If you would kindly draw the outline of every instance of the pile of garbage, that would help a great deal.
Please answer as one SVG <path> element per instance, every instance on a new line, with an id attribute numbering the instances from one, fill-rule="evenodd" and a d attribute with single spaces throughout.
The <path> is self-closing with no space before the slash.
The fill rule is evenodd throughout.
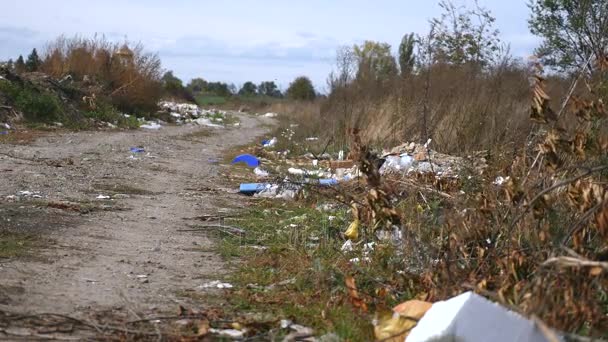
<path id="1" fill-rule="evenodd" d="M 414 172 L 423 173 L 433 172 L 439 177 L 458 177 L 458 173 L 467 161 L 463 158 L 440 153 L 433 150 L 429 147 L 432 141 L 430 139 L 424 144 L 420 144 L 413 142 L 405 143 L 388 150 L 383 151 L 383 156 L 384 162 L 380 169 L 380 174 L 406 174 Z M 486 159 L 482 156 L 477 156 L 472 158 L 473 166 L 480 174 L 487 166 Z"/>
<path id="2" fill-rule="evenodd" d="M 288 166 L 280 172 L 274 172 L 275 176 L 281 173 L 285 179 L 281 183 L 311 184 L 311 180 L 318 180 L 319 185 L 330 186 L 360 178 L 362 174 L 356 161 L 352 160 L 342 151 L 335 153 L 324 152 L 318 155 L 309 152 L 299 156 L 289 156 L 293 153 L 288 150 L 281 151 L 277 148 L 279 140 L 289 141 L 293 139 L 292 130 L 286 129 L 279 138 L 275 137 L 261 141 L 262 154 L 270 159 L 282 160 Z M 379 172 L 383 175 L 399 175 L 406 176 L 412 174 L 431 173 L 438 178 L 458 178 L 464 168 L 472 167 L 478 174 L 482 174 L 487 167 L 487 163 L 483 153 L 479 153 L 472 157 L 459 157 L 440 153 L 430 148 L 432 142 L 430 139 L 424 144 L 408 142 L 377 153 Z M 243 183 L 241 189 L 242 193 L 265 197 L 294 198 L 302 187 L 288 187 L 265 183 Z M 268 161 L 270 165 L 264 165 L 255 155 L 243 155 L 236 158 L 233 163 L 239 163 L 241 156 L 255 161 L 248 166 L 252 168 L 257 179 L 267 180 L 271 176 L 266 167 L 272 167 L 273 162 Z M 311 138 L 306 141 L 316 141 Z"/>
<path id="3" fill-rule="evenodd" d="M 195 104 L 187 103 L 180 103 L 169 101 L 163 101 L 158 104 L 162 111 L 167 112 L 174 121 L 178 124 L 193 124 L 211 127 L 224 127 L 228 113 L 226 111 L 214 109 L 203 109 Z"/>

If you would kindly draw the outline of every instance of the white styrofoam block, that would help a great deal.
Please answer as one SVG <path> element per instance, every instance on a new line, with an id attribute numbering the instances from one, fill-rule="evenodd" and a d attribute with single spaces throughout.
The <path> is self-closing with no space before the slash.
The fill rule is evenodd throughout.
<path id="1" fill-rule="evenodd" d="M 434 303 L 405 340 L 409 342 L 484 342 L 488 341 L 497 342 L 548 342 L 533 322 L 516 313 L 486 299 L 472 292 L 467 292 L 448 300 Z"/>

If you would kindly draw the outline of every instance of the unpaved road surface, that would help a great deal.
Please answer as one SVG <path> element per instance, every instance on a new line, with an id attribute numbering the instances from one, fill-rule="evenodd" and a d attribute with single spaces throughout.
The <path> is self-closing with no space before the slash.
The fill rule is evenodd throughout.
<path id="1" fill-rule="evenodd" d="M 214 129 L 188 126 L 166 127 L 158 131 L 131 131 L 52 133 L 26 145 L 0 145 L 0 230 L 34 234 L 43 238 L 43 245 L 26 257 L 0 260 L 0 310 L 23 313 L 51 312 L 83 317 L 105 311 L 133 312 L 136 316 L 176 311 L 180 304 L 187 307 L 192 299 L 179 294 L 184 291 L 204 291 L 197 288 L 207 281 L 219 279 L 226 271 L 221 259 L 213 249 L 213 241 L 204 235 L 181 231 L 196 223 L 192 218 L 206 214 L 216 214 L 239 206 L 239 196 L 222 188 L 221 174 L 228 166 L 220 165 L 225 150 L 249 143 L 269 129 L 267 119 L 237 114 L 242 123 L 239 128 Z M 145 153 L 130 153 L 130 147 L 143 146 Z M 97 199 L 98 195 L 111 196 L 111 199 Z"/>

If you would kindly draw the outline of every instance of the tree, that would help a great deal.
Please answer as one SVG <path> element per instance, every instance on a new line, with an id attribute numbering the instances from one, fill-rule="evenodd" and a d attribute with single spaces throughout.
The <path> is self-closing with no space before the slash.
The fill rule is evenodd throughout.
<path id="1" fill-rule="evenodd" d="M 264 81 L 266 82 L 261 82 L 259 86 L 258 87 L 258 94 L 263 95 L 271 97 L 280 97 L 282 96 L 281 92 L 278 88 L 274 81 Z"/>
<path id="2" fill-rule="evenodd" d="M 19 56 L 15 63 L 15 72 L 17 73 L 21 73 L 25 71 L 26 66 L 22 55 L 19 55 Z"/>
<path id="3" fill-rule="evenodd" d="M 336 50 L 335 67 L 335 71 L 330 72 L 327 81 L 328 88 L 330 89 L 330 93 L 333 93 L 336 89 L 345 87 L 355 79 L 355 75 L 357 68 L 357 59 L 351 46 L 341 46 Z"/>
<path id="4" fill-rule="evenodd" d="M 25 63 L 25 67 L 28 72 L 33 72 L 38 71 L 39 68 L 42 62 L 41 61 L 39 57 L 36 49 L 34 48 L 30 54 L 29 56 L 28 54 L 27 60 Z"/>
<path id="5" fill-rule="evenodd" d="M 528 22 L 531 32 L 543 39 L 542 45 L 534 51 L 544 64 L 563 70 L 568 70 L 582 65 L 592 57 L 600 58 L 607 53 L 608 43 L 608 0 L 532 0 L 529 4 L 532 13 Z"/>
<path id="6" fill-rule="evenodd" d="M 456 65 L 473 64 L 484 67 L 492 63 L 501 51 L 501 43 L 498 37 L 499 31 L 493 27 L 495 20 L 490 11 L 481 7 L 475 1 L 475 8 L 457 7 L 449 0 L 442 0 L 439 5 L 443 10 L 441 17 L 430 20 L 432 36 L 432 48 L 435 61 Z"/>
<path id="7" fill-rule="evenodd" d="M 6 68 L 11 71 L 15 70 L 14 69 L 14 61 L 11 59 L 9 59 L 6 63 Z"/>
<path id="8" fill-rule="evenodd" d="M 296 78 L 293 82 L 291 82 L 286 92 L 287 98 L 294 100 L 314 100 L 316 97 L 316 92 L 313 85 L 311 81 L 307 76 L 301 76 Z"/>
<path id="9" fill-rule="evenodd" d="M 212 94 L 223 97 L 228 97 L 232 95 L 232 94 L 229 88 L 228 84 L 221 82 L 209 82 L 206 87 L 205 91 Z"/>
<path id="10" fill-rule="evenodd" d="M 206 90 L 206 89 L 208 82 L 201 78 L 194 78 L 188 83 L 187 87 L 191 92 L 196 93 L 200 93 Z"/>
<path id="11" fill-rule="evenodd" d="M 194 102 L 196 101 L 194 97 L 190 91 L 183 86 L 183 82 L 178 78 L 174 76 L 172 71 L 168 71 L 162 76 L 161 80 L 164 90 L 167 95 L 185 100 L 190 102 Z"/>
<path id="12" fill-rule="evenodd" d="M 183 88 L 183 84 L 181 80 L 175 76 L 174 77 L 173 71 L 167 71 L 163 76 L 161 80 L 165 89 L 166 90 L 171 93 L 173 93 L 177 91 L 181 91 Z"/>
<path id="13" fill-rule="evenodd" d="M 415 63 L 415 57 L 414 53 L 416 40 L 413 32 L 404 36 L 399 47 L 399 61 L 400 71 L 402 76 L 409 75 L 413 70 Z"/>
<path id="14" fill-rule="evenodd" d="M 253 82 L 249 81 L 247 82 L 245 82 L 239 91 L 239 93 L 237 94 L 244 96 L 252 96 L 256 94 L 257 92 L 257 87 Z"/>
<path id="15" fill-rule="evenodd" d="M 356 57 L 358 66 L 357 79 L 364 79 L 385 80 L 389 79 L 397 74 L 397 68 L 395 60 L 391 53 L 391 48 L 390 44 L 371 41 L 366 41 L 361 45 L 355 45 L 353 50 Z"/>

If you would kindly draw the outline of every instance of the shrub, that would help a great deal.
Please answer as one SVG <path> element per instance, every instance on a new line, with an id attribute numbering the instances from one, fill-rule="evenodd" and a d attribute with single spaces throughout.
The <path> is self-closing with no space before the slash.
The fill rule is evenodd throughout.
<path id="1" fill-rule="evenodd" d="M 96 109 L 85 112 L 85 116 L 89 118 L 95 119 L 101 121 L 111 123 L 120 127 L 132 129 L 138 128 L 140 124 L 136 117 L 132 115 L 127 117 L 125 117 L 122 113 L 118 112 L 115 108 L 108 103 L 101 103 L 96 106 Z"/>
<path id="2" fill-rule="evenodd" d="M 20 86 L 4 81 L 0 81 L 0 90 L 9 97 L 17 109 L 23 113 L 26 119 L 33 121 L 48 122 L 59 121 L 63 112 L 60 100 L 55 95 L 48 93 L 39 91 L 26 84 Z"/>
<path id="3" fill-rule="evenodd" d="M 62 36 L 47 45 L 40 70 L 56 78 L 60 78 L 70 74 L 75 80 L 92 82 L 95 86 L 91 91 L 97 91 L 97 97 L 107 93 L 111 103 L 123 111 L 145 114 L 157 110 L 157 104 L 163 93 L 161 81 L 162 72 L 160 60 L 157 55 L 145 52 L 142 44 L 132 44 L 126 41 L 122 44 L 109 42 L 105 37 L 84 38 L 77 36 L 69 39 Z"/>

